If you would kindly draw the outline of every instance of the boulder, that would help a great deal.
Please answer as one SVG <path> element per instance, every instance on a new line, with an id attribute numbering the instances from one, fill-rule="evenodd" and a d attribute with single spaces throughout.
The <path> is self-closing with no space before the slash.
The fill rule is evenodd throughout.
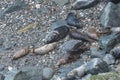
<path id="1" fill-rule="evenodd" d="M 102 26 L 106 26 L 119 27 L 120 25 L 120 13 L 119 15 L 120 11 L 120 4 L 117 4 L 117 5 L 111 2 L 109 2 L 104 9 L 100 19 L 100 22 Z M 115 1 L 117 0 L 113 0 Z"/>
<path id="2" fill-rule="evenodd" d="M 120 43 L 120 32 L 116 32 L 118 33 L 113 33 L 109 35 L 103 36 L 100 37 L 99 41 L 100 47 L 104 50 L 109 53 L 111 49 L 113 49 L 114 48 L 116 44 Z"/>

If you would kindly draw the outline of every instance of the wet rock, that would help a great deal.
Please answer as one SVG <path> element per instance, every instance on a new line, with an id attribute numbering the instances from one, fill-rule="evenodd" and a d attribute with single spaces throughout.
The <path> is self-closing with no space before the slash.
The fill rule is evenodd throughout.
<path id="1" fill-rule="evenodd" d="M 102 26 L 110 26 L 115 27 L 120 26 L 120 13 L 119 15 L 120 11 L 120 4 L 115 5 L 114 3 L 109 2 L 104 9 L 100 19 L 100 22 Z M 113 0 L 115 1 L 117 0 Z"/>
<path id="2" fill-rule="evenodd" d="M 46 35 L 44 43 L 45 42 L 47 45 L 48 43 L 57 42 L 62 39 L 66 37 L 69 32 L 69 28 L 66 26 L 62 26 L 57 28 L 56 28 L 52 31 Z"/>
<path id="3" fill-rule="evenodd" d="M 62 26 L 67 26 L 67 24 L 65 20 L 59 19 L 61 20 L 56 20 L 55 23 L 54 21 L 50 27 L 51 30 L 53 30 Z"/>
<path id="4" fill-rule="evenodd" d="M 0 80 L 4 80 L 5 76 L 2 74 L 0 74 Z"/>
<path id="5" fill-rule="evenodd" d="M 51 0 L 53 1 L 61 6 L 66 5 L 64 4 L 68 3 L 68 0 Z"/>
<path id="6" fill-rule="evenodd" d="M 89 74 L 95 74 L 107 72 L 109 71 L 109 67 L 107 63 L 99 58 L 95 58 L 91 60 L 87 63 L 85 70 L 85 73 L 87 74 L 91 73 Z"/>
<path id="7" fill-rule="evenodd" d="M 114 47 L 110 52 L 116 59 L 120 58 L 120 46 L 116 46 L 118 47 Z"/>
<path id="8" fill-rule="evenodd" d="M 43 79 L 46 80 L 50 80 L 53 76 L 54 72 L 52 68 L 44 68 L 43 71 Z"/>
<path id="9" fill-rule="evenodd" d="M 103 57 L 103 61 L 107 62 L 106 63 L 110 65 L 115 64 L 115 59 L 111 54 L 107 54 Z"/>
<path id="10" fill-rule="evenodd" d="M 90 49 L 92 59 L 93 58 L 103 58 L 105 55 L 105 51 L 104 50 L 100 50 L 96 47 L 91 46 Z"/>
<path id="11" fill-rule="evenodd" d="M 6 65 L 0 64 L 0 71 L 3 71 L 5 66 Z"/>
<path id="12" fill-rule="evenodd" d="M 8 7 L 4 10 L 4 14 L 6 14 L 16 11 L 20 10 L 26 7 L 26 4 L 24 0 L 17 0 L 12 4 L 10 4 L 12 5 Z"/>
<path id="13" fill-rule="evenodd" d="M 40 68 L 36 67 L 26 67 L 28 68 L 24 68 L 21 70 L 13 70 L 7 73 L 7 77 L 6 75 L 5 80 L 42 80 L 42 70 Z"/>
<path id="14" fill-rule="evenodd" d="M 3 38 L 0 38 L 0 47 L 3 46 L 4 40 Z"/>
<path id="15" fill-rule="evenodd" d="M 116 4 L 120 2 L 120 0 L 109 0 L 112 2 Z"/>
<path id="16" fill-rule="evenodd" d="M 71 12 L 69 13 L 68 14 L 66 20 L 67 24 L 71 26 L 73 26 L 77 28 L 81 28 L 83 26 L 78 22 L 80 22 L 79 19 L 78 19 L 76 14 L 72 12 Z"/>
<path id="17" fill-rule="evenodd" d="M 82 9 L 86 9 L 94 6 L 98 4 L 97 3 L 100 1 L 98 0 L 77 0 L 76 2 L 72 4 L 72 9 L 77 10 Z"/>
<path id="18" fill-rule="evenodd" d="M 115 45 L 119 43 L 120 41 L 120 32 L 116 33 L 113 33 L 109 35 L 105 36 L 101 36 L 99 40 L 99 42 L 101 46 L 102 49 L 109 53 L 111 49 L 113 49 Z"/>

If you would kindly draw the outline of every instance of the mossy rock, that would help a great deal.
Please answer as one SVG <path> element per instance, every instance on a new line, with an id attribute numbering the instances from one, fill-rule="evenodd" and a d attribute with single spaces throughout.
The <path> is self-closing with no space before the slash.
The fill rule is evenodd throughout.
<path id="1" fill-rule="evenodd" d="M 107 73 L 104 75 L 95 75 L 91 76 L 89 80 L 120 80 L 120 71 L 118 72 L 111 72 Z"/>

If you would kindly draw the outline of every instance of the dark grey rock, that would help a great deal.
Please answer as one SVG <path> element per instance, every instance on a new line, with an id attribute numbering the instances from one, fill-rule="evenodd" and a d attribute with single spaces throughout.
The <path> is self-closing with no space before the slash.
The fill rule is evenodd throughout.
<path id="1" fill-rule="evenodd" d="M 103 62 L 104 60 L 107 64 L 112 65 L 110 64 L 115 64 L 115 58 L 110 54 L 106 54 L 103 58 Z"/>
<path id="2" fill-rule="evenodd" d="M 91 60 L 87 63 L 85 70 L 85 73 L 88 74 L 95 74 L 107 72 L 109 71 L 109 67 L 107 63 L 99 58 L 95 58 Z"/>
<path id="3" fill-rule="evenodd" d="M 120 0 L 109 0 L 114 3 L 116 3 L 114 4 L 120 3 Z"/>
<path id="4" fill-rule="evenodd" d="M 4 80 L 5 76 L 2 74 L 0 74 L 0 80 Z"/>
<path id="5" fill-rule="evenodd" d="M 61 20 L 56 20 L 55 23 L 54 21 L 50 27 L 51 30 L 53 30 L 62 26 L 66 26 L 67 24 L 65 20 L 59 19 Z"/>
<path id="6" fill-rule="evenodd" d="M 76 40 L 70 40 L 64 43 L 64 44 L 60 46 L 60 49 L 66 51 L 73 51 L 73 50 L 75 46 L 76 45 L 80 43 L 82 41 Z"/>
<path id="7" fill-rule="evenodd" d="M 0 64 L 0 71 L 3 71 L 5 66 L 6 65 Z"/>
<path id="8" fill-rule="evenodd" d="M 90 47 L 91 57 L 94 58 L 103 58 L 105 55 L 105 51 L 104 50 L 100 50 L 97 48 L 92 46 Z"/>
<path id="9" fill-rule="evenodd" d="M 116 46 L 118 47 L 114 47 L 110 52 L 115 58 L 116 59 L 120 58 L 120 46 Z"/>
<path id="10" fill-rule="evenodd" d="M 20 10 L 26 7 L 26 4 L 24 0 L 17 0 L 12 4 L 10 4 L 12 5 L 8 7 L 4 10 L 4 14 L 6 14 L 16 11 Z"/>
<path id="11" fill-rule="evenodd" d="M 81 28 L 83 26 L 78 22 L 80 22 L 79 19 L 78 19 L 76 14 L 72 12 L 68 13 L 68 15 L 66 19 L 67 24 L 71 26 L 73 26 L 77 28 Z"/>
<path id="12" fill-rule="evenodd" d="M 54 71 L 52 68 L 44 68 L 43 70 L 43 74 L 42 75 L 44 80 L 49 80 L 53 77 Z"/>
<path id="13" fill-rule="evenodd" d="M 102 26 L 109 26 L 116 27 L 120 26 L 120 13 L 119 15 L 120 11 L 120 4 L 115 5 L 114 3 L 109 2 L 104 9 L 102 14 L 100 20 Z"/>
<path id="14" fill-rule="evenodd" d="M 75 10 L 84 9 L 86 9 L 94 6 L 98 4 L 97 3 L 100 1 L 98 0 L 78 0 L 74 3 L 73 3 L 71 8 Z"/>
<path id="15" fill-rule="evenodd" d="M 29 66 L 28 68 L 24 68 L 21 70 L 15 70 L 8 72 L 6 78 L 5 76 L 5 80 L 42 80 L 42 69 L 37 67 L 32 67 L 30 68 Z"/>
<path id="16" fill-rule="evenodd" d="M 100 37 L 99 42 L 101 46 L 102 49 L 109 53 L 111 49 L 113 49 L 116 44 L 120 43 L 120 32 L 116 33 L 112 33 L 111 35 L 103 36 Z"/>

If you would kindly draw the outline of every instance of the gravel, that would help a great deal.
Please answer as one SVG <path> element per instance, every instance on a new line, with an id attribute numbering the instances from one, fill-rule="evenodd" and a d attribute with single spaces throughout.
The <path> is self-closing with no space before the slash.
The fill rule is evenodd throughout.
<path id="1" fill-rule="evenodd" d="M 19 49 L 29 45 L 29 46 L 34 47 L 32 46 L 38 47 L 44 45 L 43 40 L 44 39 L 46 34 L 50 29 L 50 27 L 49 27 L 52 23 L 54 21 L 60 19 L 64 19 L 68 16 L 67 15 L 71 10 L 69 9 L 71 4 L 73 3 L 73 0 L 70 0 L 70 3 L 68 3 L 64 6 L 57 5 L 56 3 L 50 0 L 25 0 L 25 1 L 28 6 L 25 8 L 21 10 L 17 11 L 7 14 L 2 18 L 0 18 L 0 39 L 3 38 L 4 42 L 2 45 L 3 46 L 1 50 L 0 48 L 1 53 L 0 54 L 0 64 L 5 64 L 5 67 L 4 72 L 5 74 L 8 70 L 8 67 L 11 66 L 11 67 L 19 69 L 26 66 L 37 66 L 42 65 L 44 68 L 45 66 L 49 67 L 53 66 L 60 58 L 64 56 L 64 53 L 59 53 L 62 52 L 58 50 L 60 45 L 69 39 L 68 37 L 63 40 L 60 41 L 57 48 L 52 52 L 50 54 L 42 55 L 35 55 L 31 54 L 14 61 L 13 62 L 12 57 L 15 51 L 19 50 Z M 102 10 L 106 4 L 106 2 L 102 1 L 104 2 L 101 2 L 94 7 L 85 10 L 73 11 L 77 13 L 77 16 L 83 24 L 83 30 L 90 26 L 93 26 L 99 29 L 100 25 L 98 24 L 100 24 L 99 20 L 101 13 Z M 0 10 L 4 9 L 14 3 L 15 0 L 2 0 L 0 3 Z M 30 27 L 28 26 L 33 25 L 33 27 Z M 25 29 L 25 27 L 29 27 L 27 29 Z"/>

